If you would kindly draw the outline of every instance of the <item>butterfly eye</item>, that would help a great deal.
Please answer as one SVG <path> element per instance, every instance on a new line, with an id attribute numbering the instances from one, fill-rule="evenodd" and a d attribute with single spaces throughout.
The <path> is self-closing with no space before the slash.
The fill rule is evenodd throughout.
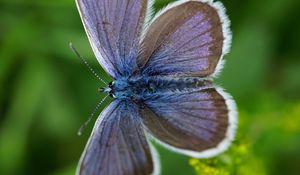
<path id="1" fill-rule="evenodd" d="M 110 97 L 115 98 L 117 97 L 111 92 L 109 94 Z"/>
<path id="2" fill-rule="evenodd" d="M 113 81 L 109 83 L 109 87 L 111 88 L 114 84 L 116 82 Z"/>

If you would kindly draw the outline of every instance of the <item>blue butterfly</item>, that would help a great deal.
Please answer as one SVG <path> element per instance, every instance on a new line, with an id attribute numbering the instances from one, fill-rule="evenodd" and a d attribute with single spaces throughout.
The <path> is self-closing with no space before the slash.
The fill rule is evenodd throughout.
<path id="1" fill-rule="evenodd" d="M 153 1 L 149 0 L 76 0 L 78 9 L 91 45 L 97 59 L 104 69 L 115 80 L 106 87 L 101 89 L 104 93 L 109 93 L 114 99 L 108 107 L 102 112 L 97 120 L 78 166 L 77 173 L 83 175 L 146 175 L 159 173 L 159 161 L 154 148 L 148 140 L 153 139 L 167 148 L 176 152 L 193 157 L 201 158 L 214 156 L 226 149 L 234 138 L 237 120 L 237 115 L 234 102 L 230 95 L 214 85 L 212 80 L 220 70 L 223 64 L 222 57 L 228 52 L 231 41 L 231 33 L 229 29 L 229 22 L 222 4 L 211 0 L 181 0 L 172 3 L 151 18 Z"/>

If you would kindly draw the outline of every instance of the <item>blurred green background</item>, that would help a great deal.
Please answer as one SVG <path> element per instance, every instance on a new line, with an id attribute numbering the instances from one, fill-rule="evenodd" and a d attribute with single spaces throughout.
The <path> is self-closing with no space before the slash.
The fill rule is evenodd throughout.
<path id="1" fill-rule="evenodd" d="M 104 96 L 96 91 L 102 85 L 75 56 L 69 49 L 68 42 L 72 41 L 77 47 L 81 54 L 86 58 L 105 80 L 110 80 L 96 61 L 89 44 L 73 0 L 0 0 L 0 175 L 38 174 L 63 175 L 74 174 L 75 168 L 91 130 L 92 122 L 80 138 L 76 133 L 80 126 L 86 119 L 97 103 Z M 300 173 L 300 25 L 300 0 L 223 0 L 232 23 L 233 39 L 232 50 L 225 58 L 227 62 L 222 74 L 218 79 L 218 83 L 231 93 L 237 102 L 239 113 L 239 126 L 237 138 L 228 151 L 215 158 L 198 160 L 176 154 L 157 146 L 161 158 L 163 175 L 213 175 L 224 174 L 241 175 L 246 174 L 295 175 Z M 155 4 L 156 10 L 171 2 L 164 0 L 157 0 Z"/>

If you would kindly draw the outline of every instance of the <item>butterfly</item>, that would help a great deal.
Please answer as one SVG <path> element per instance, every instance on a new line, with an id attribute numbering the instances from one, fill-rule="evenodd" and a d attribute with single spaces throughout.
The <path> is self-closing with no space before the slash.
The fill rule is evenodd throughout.
<path id="1" fill-rule="evenodd" d="M 113 96 L 113 101 L 102 111 L 95 124 L 93 130 L 80 160 L 77 170 L 77 174 L 84 175 L 138 175 L 159 174 L 159 161 L 156 151 L 149 140 L 153 139 L 170 150 L 192 157 L 203 158 L 214 156 L 226 150 L 234 138 L 237 121 L 237 114 L 234 101 L 231 96 L 219 87 L 215 86 L 212 80 L 221 70 L 223 63 L 223 57 L 229 50 L 231 42 L 231 33 L 229 29 L 229 22 L 222 4 L 211 0 L 181 0 L 171 3 L 153 17 L 152 0 L 76 0 L 78 10 L 93 51 L 99 63 L 114 80 L 107 86 L 100 90 Z"/>

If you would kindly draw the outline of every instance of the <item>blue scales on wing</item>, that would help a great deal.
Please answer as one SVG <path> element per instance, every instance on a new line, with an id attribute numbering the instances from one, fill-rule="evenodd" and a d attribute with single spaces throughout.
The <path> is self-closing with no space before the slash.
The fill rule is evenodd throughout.
<path id="1" fill-rule="evenodd" d="M 137 112 L 136 106 L 132 103 L 124 101 L 115 100 L 102 112 L 97 120 L 84 152 L 79 163 L 77 174 L 84 175 L 120 175 L 118 174 L 143 175 L 150 174 L 153 170 L 153 162 L 150 148 L 145 137 L 141 122 Z"/>
<path id="2" fill-rule="evenodd" d="M 222 54 L 225 37 L 220 16 L 215 8 L 206 3 L 195 1 L 189 1 L 167 9 L 163 13 L 153 20 L 148 29 L 142 42 L 138 63 L 140 70 L 143 75 L 154 76 L 191 77 L 191 76 L 204 77 L 208 76 L 215 72 L 216 67 L 222 56 Z"/>
<path id="3" fill-rule="evenodd" d="M 147 7 L 147 0 L 76 0 L 80 15 L 82 20 L 90 42 L 97 59 L 102 66 L 112 77 L 117 78 L 121 76 L 127 76 L 131 74 L 136 65 L 136 58 L 138 53 L 139 41 Z"/>
<path id="4" fill-rule="evenodd" d="M 236 126 L 232 106 L 230 106 L 232 101 L 229 97 L 224 97 L 224 92 L 210 85 L 197 90 L 176 92 L 162 93 L 154 95 L 150 95 L 144 99 L 145 108 L 140 111 L 144 124 L 151 135 L 158 140 L 163 145 L 176 151 L 193 157 L 210 157 L 225 150 L 233 138 L 234 131 Z"/>

